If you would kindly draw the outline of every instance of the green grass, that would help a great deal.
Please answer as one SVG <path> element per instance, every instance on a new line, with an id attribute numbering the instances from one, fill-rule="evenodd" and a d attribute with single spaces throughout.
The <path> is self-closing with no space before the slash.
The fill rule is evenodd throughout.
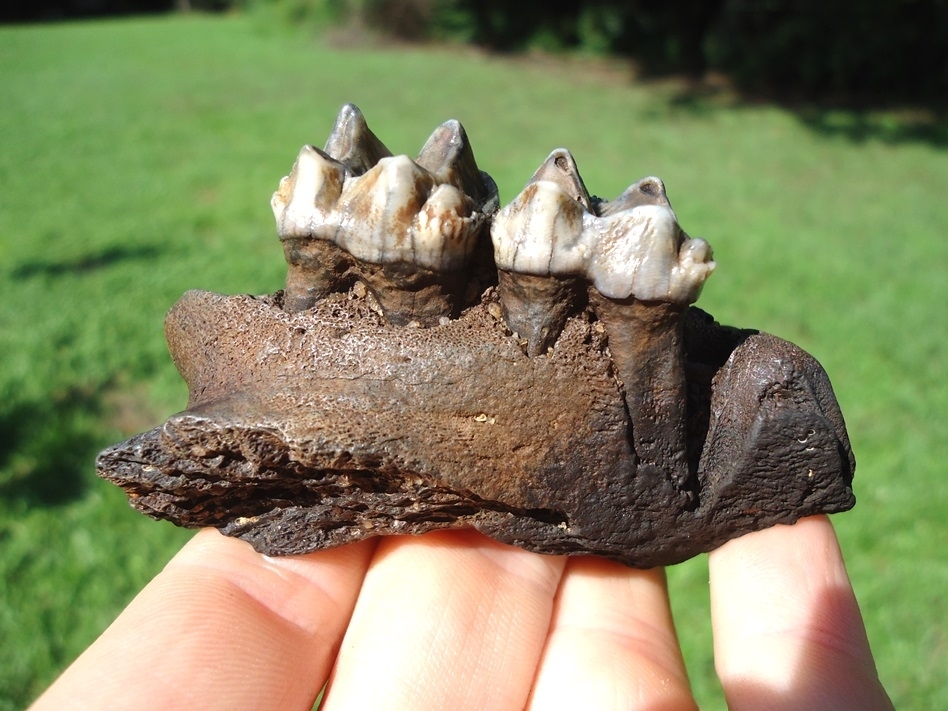
<path id="1" fill-rule="evenodd" d="M 678 101 L 671 87 L 631 85 L 615 74 L 482 57 L 448 50 L 332 49 L 303 36 L 271 31 L 245 18 L 170 18 L 0 29 L 0 471 L 0 711 L 23 707 L 98 634 L 190 534 L 143 518 L 125 505 L 122 493 L 94 477 L 92 461 L 97 449 L 157 423 L 184 404 L 186 393 L 167 355 L 162 337 L 162 315 L 186 288 L 262 293 L 281 288 L 284 268 L 267 200 L 303 143 L 323 143 L 340 104 L 353 100 L 393 151 L 414 154 L 439 122 L 457 116 L 467 128 L 481 167 L 491 172 L 509 201 L 552 147 L 571 147 L 591 191 L 609 198 L 643 175 L 663 176 L 684 229 L 713 243 L 719 266 L 699 304 L 724 322 L 765 329 L 800 344 L 820 359 L 833 379 L 857 453 L 857 509 L 835 518 L 883 680 L 900 710 L 948 708 L 946 512 L 946 352 L 948 156 L 938 141 L 900 140 L 898 131 L 818 130 L 817 126 L 865 125 L 865 115 L 838 113 L 810 123 L 784 110 L 714 100 Z M 678 624 L 694 686 L 704 709 L 724 708 L 713 674 L 705 560 L 699 558 L 668 572 Z"/>

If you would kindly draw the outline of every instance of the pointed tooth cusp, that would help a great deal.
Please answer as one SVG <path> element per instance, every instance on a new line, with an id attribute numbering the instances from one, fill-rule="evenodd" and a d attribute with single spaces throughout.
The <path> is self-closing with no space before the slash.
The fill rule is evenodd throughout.
<path id="1" fill-rule="evenodd" d="M 568 195 L 577 201 L 587 210 L 591 210 L 591 199 L 573 157 L 569 151 L 561 147 L 551 152 L 532 177 L 528 184 L 543 181 L 553 182 Z"/>
<path id="2" fill-rule="evenodd" d="M 378 163 L 380 159 L 393 155 L 369 128 L 361 111 L 354 104 L 345 104 L 340 111 L 324 149 L 325 153 L 346 166 L 352 175 L 362 175 Z"/>
<path id="3" fill-rule="evenodd" d="M 498 204 L 497 188 L 492 179 L 478 168 L 471 146 L 464 128 L 457 120 L 451 119 L 436 128 L 427 141 L 415 161 L 435 176 L 438 182 L 452 185 L 471 198 L 479 211 L 489 214 L 497 210 Z"/>

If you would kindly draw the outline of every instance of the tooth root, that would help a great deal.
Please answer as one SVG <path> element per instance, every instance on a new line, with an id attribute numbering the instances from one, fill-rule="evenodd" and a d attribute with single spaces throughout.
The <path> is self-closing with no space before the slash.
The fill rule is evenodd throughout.
<path id="1" fill-rule="evenodd" d="M 579 203 L 587 210 L 591 210 L 591 199 L 571 153 L 567 149 L 559 148 L 551 152 L 532 177 L 528 184 L 540 181 L 546 181 L 554 183 L 564 192 Z"/>
<path id="2" fill-rule="evenodd" d="M 433 174 L 439 183 L 445 183 L 454 186 L 473 199 L 479 211 L 488 214 L 496 211 L 498 204 L 498 196 L 496 184 L 487 174 L 479 170 L 467 135 L 462 125 L 456 120 L 452 119 L 439 126 L 430 136 L 416 159 L 417 164 Z"/>
<path id="3" fill-rule="evenodd" d="M 353 104 L 345 104 L 340 111 L 324 149 L 325 153 L 346 166 L 352 175 L 362 175 L 378 163 L 380 159 L 393 155 L 369 128 L 361 111 Z"/>
<path id="4" fill-rule="evenodd" d="M 355 262 L 349 254 L 331 242 L 307 237 L 283 239 L 284 253 L 288 266 L 284 298 L 284 309 L 292 313 L 306 310 L 315 305 L 318 301 L 331 293 L 348 290 L 355 281 Z"/>
<path id="5" fill-rule="evenodd" d="M 600 203 L 597 211 L 600 216 L 608 216 L 643 206 L 654 206 L 666 208 L 672 210 L 663 181 L 656 177 L 646 177 L 633 184 L 614 200 Z"/>
<path id="6" fill-rule="evenodd" d="M 567 277 L 536 276 L 498 269 L 498 291 L 503 317 L 509 329 L 526 342 L 526 355 L 533 357 L 545 354 L 555 343 L 570 316 L 584 307 L 583 291 L 579 279 Z"/>
<path id="7" fill-rule="evenodd" d="M 641 467 L 653 467 L 670 479 L 680 491 L 691 491 L 694 484 L 688 463 L 686 432 L 686 394 L 683 345 L 684 316 L 688 308 L 686 304 L 642 301 L 634 297 L 623 299 L 610 299 L 591 288 L 589 292 L 590 304 L 605 328 L 608 338 L 608 345 L 617 375 L 622 382 L 623 394 L 631 422 L 633 446 Z"/>
<path id="8" fill-rule="evenodd" d="M 288 267 L 283 307 L 290 312 L 305 310 L 328 293 L 348 288 L 344 276 L 352 260 L 335 246 L 320 239 L 327 217 L 342 191 L 347 168 L 313 146 L 304 146 L 289 175 L 283 179 L 271 202 Z"/>

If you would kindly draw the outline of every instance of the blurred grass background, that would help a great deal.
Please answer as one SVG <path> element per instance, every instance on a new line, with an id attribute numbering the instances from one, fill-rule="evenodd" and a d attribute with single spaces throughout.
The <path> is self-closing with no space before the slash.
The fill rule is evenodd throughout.
<path id="1" fill-rule="evenodd" d="M 797 111 L 737 101 L 726 92 L 695 93 L 674 82 L 634 83 L 616 63 L 536 58 L 498 58 L 459 48 L 341 47 L 243 17 L 175 17 L 0 28 L 0 436 L 0 711 L 23 707 L 90 643 L 191 534 L 133 513 L 120 491 L 94 477 L 93 458 L 100 448 L 155 425 L 185 404 L 186 392 L 164 348 L 163 313 L 190 287 L 229 293 L 266 293 L 282 287 L 284 267 L 267 200 L 305 142 L 322 145 L 341 104 L 354 101 L 392 151 L 414 155 L 436 125 L 453 116 L 465 125 L 481 167 L 494 175 L 504 201 L 512 199 L 552 147 L 570 147 L 591 192 L 610 198 L 643 175 L 661 175 L 685 230 L 712 242 L 719 266 L 698 304 L 722 322 L 769 331 L 807 348 L 827 368 L 846 416 L 857 457 L 857 509 L 835 518 L 883 681 L 900 710 L 948 708 L 948 561 L 946 557 L 946 360 L 948 128 L 938 123 L 919 133 L 910 114 L 820 110 Z M 670 588 L 690 674 L 702 709 L 724 709 L 711 655 L 706 562 L 703 557 L 669 570 Z"/>

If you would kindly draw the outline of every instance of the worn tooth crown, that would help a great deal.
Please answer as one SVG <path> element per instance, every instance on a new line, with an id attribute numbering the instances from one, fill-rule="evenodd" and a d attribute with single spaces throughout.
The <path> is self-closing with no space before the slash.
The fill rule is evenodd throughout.
<path id="1" fill-rule="evenodd" d="M 509 271 L 540 276 L 584 276 L 604 296 L 621 300 L 632 296 L 641 300 L 691 304 L 696 300 L 705 281 L 714 268 L 710 247 L 702 240 L 689 238 L 682 232 L 665 194 L 664 185 L 656 178 L 647 178 L 633 185 L 613 202 L 597 204 L 595 213 L 570 155 L 565 151 L 554 151 L 522 192 L 496 215 L 491 230 L 497 267 Z"/>
<path id="2" fill-rule="evenodd" d="M 365 175 L 351 182 L 340 198 L 332 215 L 337 229 L 335 242 L 359 260 L 375 263 L 409 262 L 433 270 L 452 270 L 461 267 L 471 253 L 478 228 L 484 217 L 475 211 L 472 200 L 454 186 L 438 182 L 436 177 L 406 156 L 396 156 L 383 159 Z"/>
<path id="3" fill-rule="evenodd" d="M 323 151 L 307 145 L 302 148 L 289 176 L 283 178 L 271 201 L 271 205 L 277 224 L 278 232 L 281 237 L 299 237 L 319 232 L 319 225 L 326 224 L 334 205 L 341 195 L 347 171 L 346 166 L 335 160 Z M 330 239 L 331 235 L 319 235 L 325 239 Z"/>
<path id="4" fill-rule="evenodd" d="M 562 147 L 551 152 L 532 177 L 528 184 L 543 181 L 549 181 L 556 184 L 568 195 L 584 206 L 588 210 L 592 209 L 590 196 L 580 175 L 574 159 L 570 152 Z"/>
<path id="5" fill-rule="evenodd" d="M 280 239 L 312 238 L 329 241 L 350 253 L 357 260 L 379 264 L 403 262 L 434 270 L 457 270 L 471 257 L 491 199 L 496 205 L 496 188 L 490 179 L 478 169 L 463 127 L 456 121 L 445 122 L 430 138 L 416 163 L 405 155 L 393 156 L 371 132 L 358 108 L 348 104 L 340 113 L 324 151 L 305 145 L 288 177 L 283 179 L 271 202 Z"/>
<path id="6" fill-rule="evenodd" d="M 647 205 L 662 206 L 671 210 L 671 206 L 667 196 L 665 186 L 662 180 L 656 177 L 646 177 L 633 184 L 614 200 L 607 202 L 603 201 L 598 205 L 597 212 L 600 216 L 609 216 L 625 210 Z"/>

